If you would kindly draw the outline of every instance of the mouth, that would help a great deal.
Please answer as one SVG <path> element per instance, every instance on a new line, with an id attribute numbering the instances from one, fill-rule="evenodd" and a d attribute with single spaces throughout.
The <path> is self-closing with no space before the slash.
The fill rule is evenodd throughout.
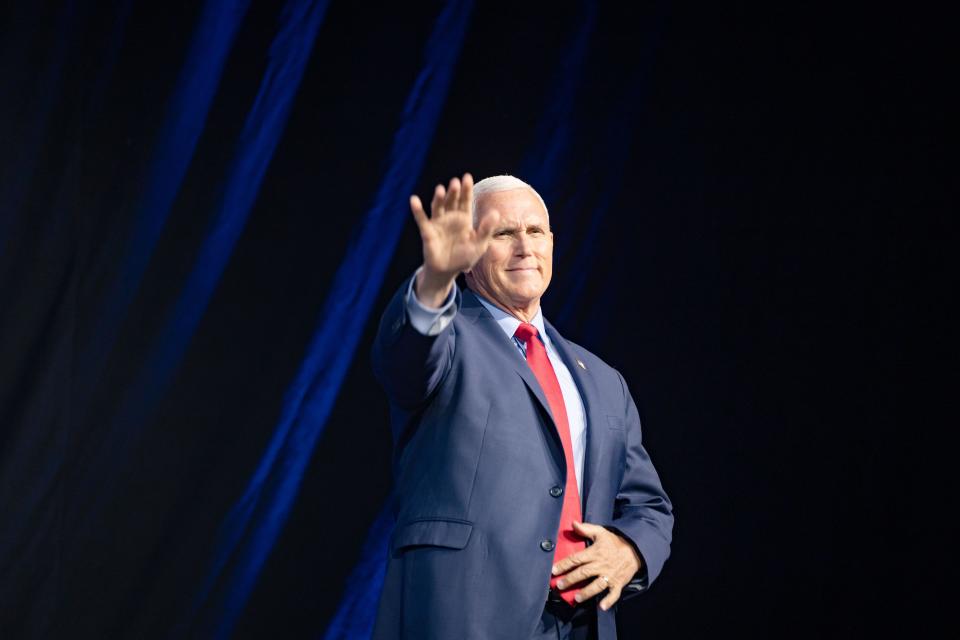
<path id="1" fill-rule="evenodd" d="M 538 267 L 524 267 L 520 268 L 516 268 L 508 269 L 505 271 L 512 272 L 533 272 L 538 271 Z"/>

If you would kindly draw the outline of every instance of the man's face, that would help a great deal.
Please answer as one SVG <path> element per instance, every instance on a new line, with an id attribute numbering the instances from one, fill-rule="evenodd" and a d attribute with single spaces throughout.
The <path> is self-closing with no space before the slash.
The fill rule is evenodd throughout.
<path id="1" fill-rule="evenodd" d="M 478 224 L 489 209 L 496 209 L 500 214 L 500 221 L 495 228 L 486 252 L 470 271 L 476 289 L 507 310 L 520 308 L 529 310 L 531 303 L 539 304 L 539 300 L 549 285 L 552 275 L 553 234 L 550 230 L 547 214 L 537 197 L 529 189 L 522 188 L 485 194 L 476 203 Z"/>

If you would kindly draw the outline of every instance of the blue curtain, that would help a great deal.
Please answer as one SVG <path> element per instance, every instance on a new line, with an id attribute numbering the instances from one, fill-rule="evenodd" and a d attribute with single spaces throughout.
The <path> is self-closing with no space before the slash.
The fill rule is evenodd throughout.
<path id="1" fill-rule="evenodd" d="M 6 299 L 34 313 L 4 317 L 7 334 L 16 337 L 4 378 L 3 487 L 9 510 L 3 553 L 12 560 L 3 623 L 27 633 L 142 633 L 165 626 L 175 635 L 229 636 L 248 627 L 261 578 L 271 582 L 271 557 L 303 510 L 302 487 L 319 497 L 313 475 L 325 473 L 316 448 L 329 424 L 345 424 L 336 409 L 344 387 L 352 398 L 380 398 L 364 368 L 366 343 L 385 295 L 414 266 L 407 196 L 455 173 L 490 166 L 522 175 L 553 201 L 565 196 L 562 174 L 575 170 L 579 131 L 595 130 L 587 118 L 577 119 L 588 78 L 599 7 L 590 1 L 557 16 L 555 30 L 540 31 L 541 63 L 516 72 L 530 84 L 520 92 L 508 73 L 499 96 L 480 87 L 498 87 L 482 64 L 501 33 L 496 10 L 474 23 L 472 1 L 454 0 L 376 21 L 358 12 L 337 12 L 324 40 L 328 3 L 297 0 L 271 6 L 240 0 L 210 0 L 163 16 L 125 1 L 109 6 L 70 2 L 46 8 L 21 3 L 9 17 L 15 33 L 2 50 L 4 87 L 23 94 L 4 123 L 21 154 L 3 161 L 2 276 Z M 365 637 L 372 625 L 392 520 L 387 503 L 389 469 L 386 463 L 367 476 L 372 491 L 348 522 L 354 537 L 331 579 L 318 586 L 325 609 L 300 621 L 329 637 Z M 311 332 L 286 344 L 285 360 L 272 364 L 270 346 L 249 351 L 255 335 L 284 345 L 284 316 L 247 322 L 238 313 L 259 307 L 244 287 L 279 294 L 273 305 L 317 318 Z M 457 149 L 457 133 L 501 130 L 494 104 L 511 114 L 538 113 L 534 139 L 525 148 Z M 100 598 L 124 605 L 98 614 L 91 600 L 65 598 L 88 581 L 99 566 L 116 575 Z M 381 458 L 389 454 L 385 415 L 369 414 L 357 427 L 356 446 L 374 437 Z M 292 212 L 313 210 L 294 235 L 270 226 L 278 202 Z M 207 376 L 224 368 L 208 349 L 230 339 L 219 358 L 243 363 L 233 375 Z M 468 124 L 439 147 L 433 141 L 450 117 Z M 15 62 L 24 51 L 42 52 L 39 76 Z M 553 209 L 558 227 L 572 226 L 578 214 L 571 206 Z M 288 175 L 301 176 L 294 193 L 313 207 L 290 203 Z M 363 169 L 345 185 L 336 175 L 348 163 Z M 260 357 L 271 377 L 259 376 L 243 350 Z M 342 47 L 360 41 L 377 47 L 350 64 L 362 49 Z M 311 261 L 323 268 L 312 280 L 301 275 Z M 249 380 L 258 380 L 264 397 L 254 401 Z M 286 283 L 319 283 L 311 292 Z M 446 155 L 477 166 L 440 162 Z M 468 113 L 485 108 L 489 123 Z M 287 245 L 274 247 L 259 238 L 272 237 Z M 521 138 L 503 130 L 499 141 Z M 534 43 L 513 39 L 522 51 Z M 311 146 L 298 146 L 305 131 Z"/>
<path id="2" fill-rule="evenodd" d="M 360 222 L 336 273 L 302 365 L 284 399 L 280 421 L 244 494 L 229 513 L 219 535 L 214 560 L 196 606 L 202 607 L 218 585 L 222 593 L 208 625 L 217 637 L 228 637 L 286 520 L 315 445 L 322 432 L 354 354 L 360 334 L 355 327 L 366 322 L 406 217 L 404 195 L 413 189 L 431 141 L 446 96 L 470 14 L 471 2 L 451 0 L 438 18 L 424 53 L 424 66 L 411 88 L 388 159 L 388 168 L 371 207 Z"/>
<path id="3" fill-rule="evenodd" d="M 0 637 L 369 637 L 393 525 L 388 407 L 367 363 L 380 309 L 423 257 L 407 201 L 455 175 L 512 173 L 535 185 L 548 203 L 555 237 L 554 278 L 542 308 L 564 335 L 596 352 L 623 373 L 639 403 L 646 438 L 678 510 L 678 547 L 663 586 L 619 611 L 623 625 L 654 637 L 701 637 L 723 622 L 749 636 L 857 634 L 879 604 L 892 611 L 897 586 L 928 584 L 876 561 L 911 539 L 925 548 L 935 536 L 890 533 L 890 521 L 924 522 L 915 500 L 938 482 L 925 474 L 900 474 L 904 425 L 936 422 L 894 421 L 900 391 L 878 394 L 857 362 L 892 378 L 905 359 L 892 337 L 909 333 L 903 325 L 871 330 L 869 323 L 946 269 L 942 228 L 916 241 L 921 260 L 894 249 L 910 223 L 884 223 L 923 210 L 950 181 L 930 151 L 945 121 L 918 75 L 949 56 L 918 57 L 939 41 L 890 19 L 888 32 L 866 24 L 882 13 L 822 16 L 795 6 L 760 13 L 726 5 L 686 8 L 664 3 L 475 3 L 465 0 L 367 5 L 312 0 L 151 3 L 56 0 L 6 3 L 0 10 Z M 910 308 L 934 308 L 948 282 Z M 920 279 L 903 276 L 910 264 L 925 265 Z M 894 453 L 878 472 L 870 464 Z"/>

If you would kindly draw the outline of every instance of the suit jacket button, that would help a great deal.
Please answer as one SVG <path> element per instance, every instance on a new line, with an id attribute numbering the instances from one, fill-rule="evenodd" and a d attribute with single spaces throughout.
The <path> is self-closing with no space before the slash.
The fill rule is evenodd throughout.
<path id="1" fill-rule="evenodd" d="M 549 539 L 545 539 L 540 542 L 540 546 L 542 550 L 546 552 L 550 552 L 554 550 L 555 546 L 554 542 Z"/>
<path id="2" fill-rule="evenodd" d="M 552 497 L 557 498 L 561 496 L 564 490 L 559 486 L 554 486 L 550 488 L 549 493 Z"/>

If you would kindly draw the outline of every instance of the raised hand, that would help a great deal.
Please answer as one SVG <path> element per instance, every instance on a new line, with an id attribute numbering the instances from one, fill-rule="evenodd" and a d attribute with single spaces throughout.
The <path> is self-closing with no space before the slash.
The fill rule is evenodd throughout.
<path id="1" fill-rule="evenodd" d="M 431 204 L 431 216 L 427 217 L 419 196 L 413 195 L 410 199 L 411 211 L 419 229 L 423 247 L 424 267 L 418 276 L 416 287 L 417 298 L 427 306 L 438 308 L 446 298 L 458 274 L 473 267 L 485 252 L 495 226 L 499 220 L 499 213 L 495 210 L 487 211 L 476 229 L 473 223 L 472 203 L 473 193 L 473 177 L 467 172 L 460 181 L 456 176 L 451 179 L 447 188 L 440 184 L 436 186 Z"/>

